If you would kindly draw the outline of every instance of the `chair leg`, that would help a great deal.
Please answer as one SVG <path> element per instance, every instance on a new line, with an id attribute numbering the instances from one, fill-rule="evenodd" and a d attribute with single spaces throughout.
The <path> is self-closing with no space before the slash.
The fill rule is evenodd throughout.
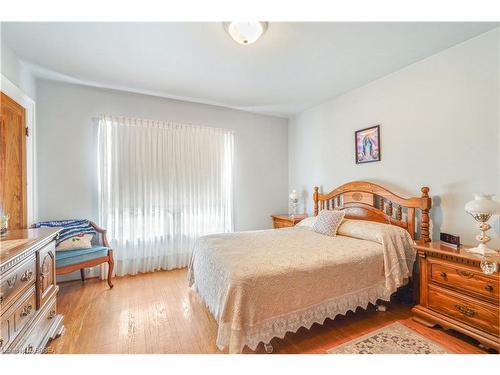
<path id="1" fill-rule="evenodd" d="M 114 267 L 113 251 L 109 249 L 108 254 L 108 259 L 109 257 L 108 264 L 108 269 L 107 282 L 110 288 L 113 288 L 114 285 L 113 285 L 111 280 Z"/>
<path id="2" fill-rule="evenodd" d="M 85 282 L 85 269 L 83 268 L 80 269 L 81 278 L 82 282 Z"/>

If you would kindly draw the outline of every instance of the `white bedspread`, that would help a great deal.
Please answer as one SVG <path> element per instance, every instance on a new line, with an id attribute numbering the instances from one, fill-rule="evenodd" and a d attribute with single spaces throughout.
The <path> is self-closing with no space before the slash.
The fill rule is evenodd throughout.
<path id="1" fill-rule="evenodd" d="M 221 350 L 228 347 L 231 353 L 240 353 L 245 345 L 254 350 L 260 342 L 268 342 L 275 337 L 283 338 L 287 331 L 295 332 L 301 327 L 310 328 L 313 323 L 323 324 L 324 320 L 360 307 L 366 308 L 369 303 L 375 303 L 377 299 L 388 300 L 391 294 L 410 276 L 415 255 L 410 235 L 400 228 L 382 224 L 347 220 L 338 231 L 344 235 L 330 237 L 316 233 L 309 229 L 300 227 L 205 236 L 196 241 L 188 271 L 189 284 L 195 287 L 218 323 L 217 345 Z"/>

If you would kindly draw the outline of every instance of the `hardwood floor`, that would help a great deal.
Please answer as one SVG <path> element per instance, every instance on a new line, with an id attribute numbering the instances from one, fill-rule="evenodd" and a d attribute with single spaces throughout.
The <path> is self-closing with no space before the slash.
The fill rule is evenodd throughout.
<path id="1" fill-rule="evenodd" d="M 115 287 L 111 290 L 107 287 L 106 282 L 95 279 L 87 280 L 83 285 L 80 280 L 61 284 L 58 298 L 59 310 L 64 316 L 66 334 L 50 343 L 54 353 L 223 353 L 215 346 L 217 325 L 198 295 L 187 286 L 186 270 L 174 270 L 113 279 Z M 430 329 L 412 321 L 409 306 L 392 303 L 386 312 L 377 312 L 374 308 L 338 317 L 333 321 L 329 320 L 322 326 L 316 324 L 309 330 L 302 328 L 296 334 L 288 333 L 283 340 L 276 339 L 272 341 L 275 353 L 325 353 L 328 349 L 396 321 L 399 321 L 457 353 L 480 353 L 485 352 L 470 339 L 458 334 L 451 334 L 438 329 Z M 265 353 L 262 343 L 257 349 L 256 353 Z M 244 353 L 254 353 L 246 347 Z"/>

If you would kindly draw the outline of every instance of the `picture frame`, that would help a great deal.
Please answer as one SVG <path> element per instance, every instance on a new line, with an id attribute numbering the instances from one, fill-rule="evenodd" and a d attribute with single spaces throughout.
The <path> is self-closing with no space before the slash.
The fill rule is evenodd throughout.
<path id="1" fill-rule="evenodd" d="M 361 164 L 373 162 L 377 162 L 381 160 L 381 153 L 380 130 L 380 125 L 376 125 L 370 127 L 355 131 L 355 158 L 356 164 Z"/>

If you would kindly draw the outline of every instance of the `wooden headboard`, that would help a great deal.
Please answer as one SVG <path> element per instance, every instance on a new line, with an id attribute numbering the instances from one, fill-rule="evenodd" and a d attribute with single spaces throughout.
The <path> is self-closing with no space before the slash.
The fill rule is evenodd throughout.
<path id="1" fill-rule="evenodd" d="M 429 211 L 431 207 L 431 199 L 428 194 L 430 189 L 427 187 L 421 187 L 422 197 L 407 198 L 403 198 L 378 185 L 369 182 L 361 181 L 353 181 L 345 184 L 325 194 L 319 193 L 319 188 L 315 186 L 313 195 L 314 205 L 314 217 L 318 214 L 319 210 L 328 209 L 338 209 L 346 211 L 346 218 L 373 221 L 391 224 L 399 226 L 405 229 L 409 232 L 414 240 L 417 232 L 416 221 L 416 209 L 421 209 L 420 232 L 420 239 L 426 242 L 430 242 L 429 229 Z"/>

